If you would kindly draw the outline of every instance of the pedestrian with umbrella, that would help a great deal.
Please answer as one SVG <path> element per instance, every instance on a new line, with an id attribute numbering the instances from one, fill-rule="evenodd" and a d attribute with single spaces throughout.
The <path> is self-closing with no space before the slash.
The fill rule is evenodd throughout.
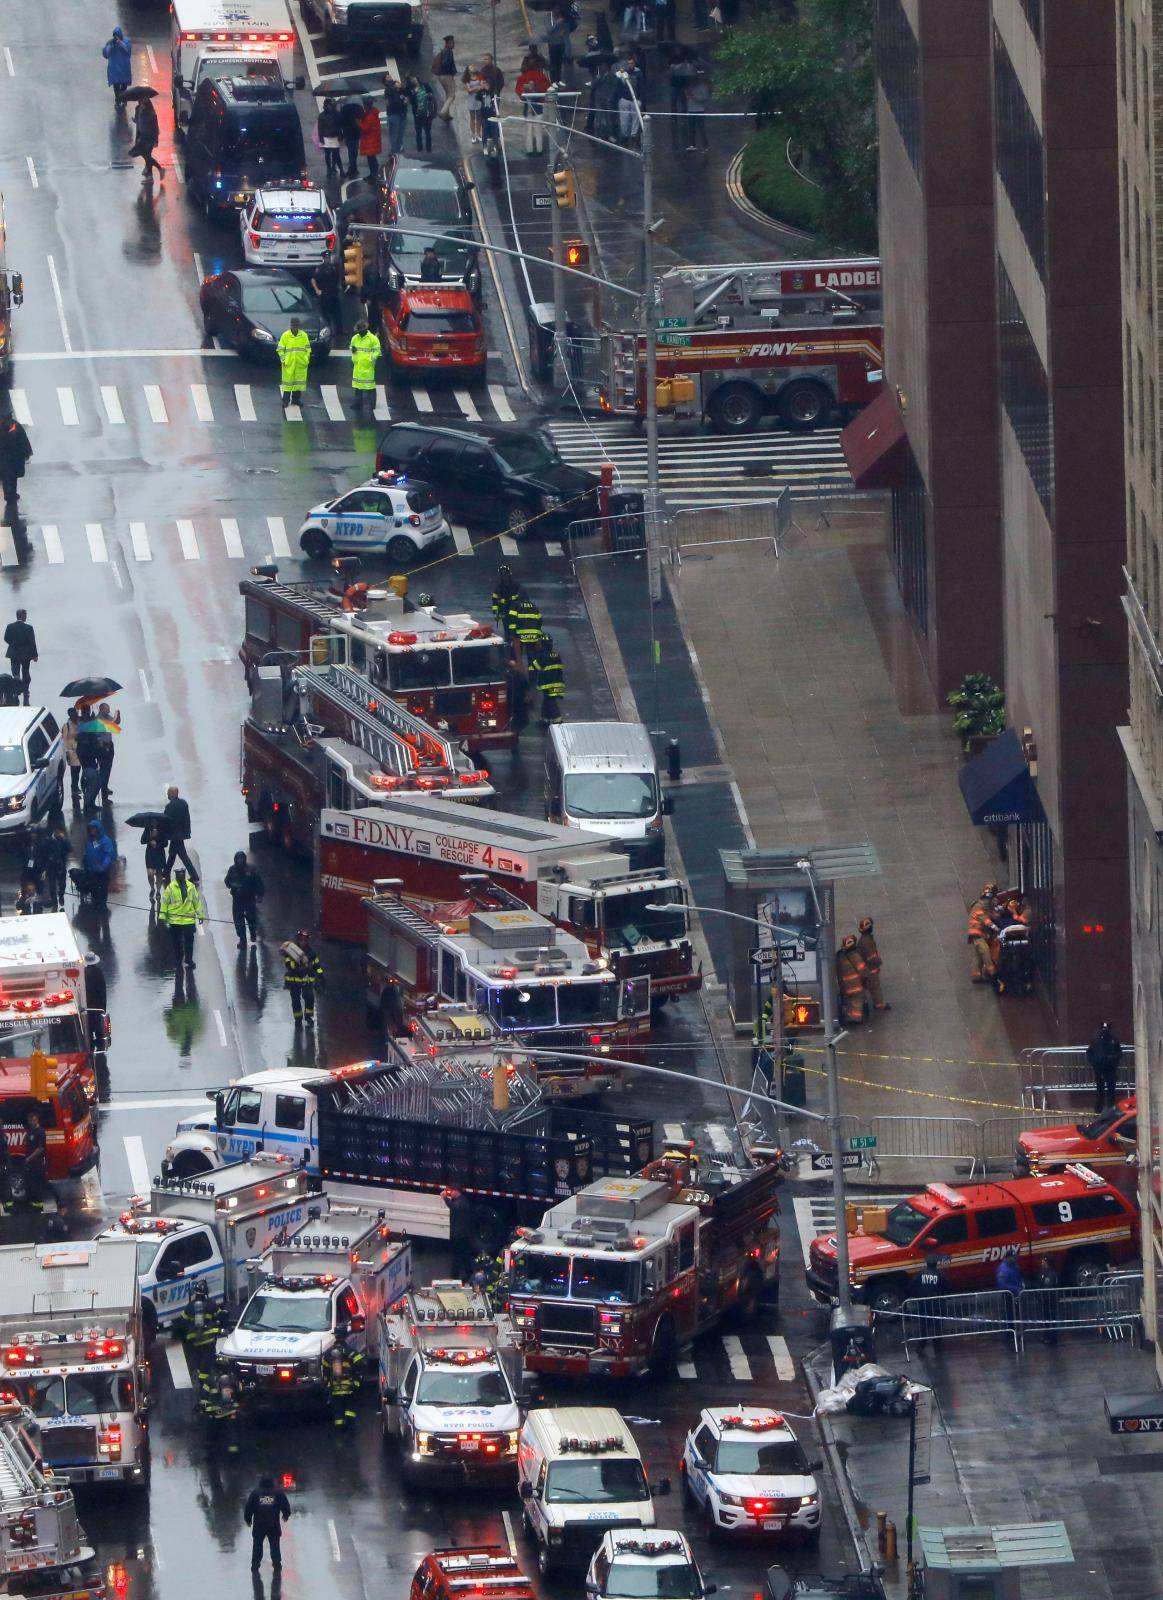
<path id="1" fill-rule="evenodd" d="M 107 84 L 113 89 L 115 110 L 119 112 L 124 109 L 127 89 L 132 79 L 132 41 L 124 36 L 122 28 L 116 25 L 109 40 L 104 45 L 102 54 L 107 63 Z"/>
<path id="2" fill-rule="evenodd" d="M 79 735 L 90 735 L 93 740 L 100 781 L 99 785 L 103 804 L 109 804 L 113 798 L 108 782 L 115 754 L 113 735 L 121 731 L 120 713 L 113 714 L 108 704 L 104 701 L 99 708 L 98 712 L 82 721 L 79 726 Z"/>
<path id="3" fill-rule="evenodd" d="M 154 169 L 160 174 L 164 183 L 165 167 L 155 159 L 153 152 L 160 138 L 160 129 L 156 111 L 152 103 L 156 90 L 138 87 L 127 91 L 125 98 L 135 102 L 134 118 L 135 138 L 129 150 L 130 157 L 141 156 L 143 160 L 143 182 L 152 184 Z"/>
<path id="4" fill-rule="evenodd" d="M 285 411 L 293 403 L 297 404 L 305 389 L 310 358 L 310 341 L 297 318 L 292 318 L 289 327 L 281 334 L 277 347 L 280 363 L 280 383 L 282 404 Z"/>
<path id="5" fill-rule="evenodd" d="M 70 777 L 72 802 L 76 805 L 79 799 L 79 790 L 81 771 L 81 764 L 78 752 L 78 741 L 80 714 L 77 706 L 71 706 L 61 729 L 62 749 Z"/>
<path id="6" fill-rule="evenodd" d="M 161 897 L 167 879 L 166 866 L 166 837 L 164 824 L 160 821 L 150 824 L 143 832 L 141 841 L 145 848 L 144 859 L 150 890 L 151 902 Z"/>
<path id="7" fill-rule="evenodd" d="M 11 526 L 18 524 L 19 483 L 25 472 L 27 462 L 32 456 L 32 447 L 23 425 L 10 413 L 0 419 L 0 486 L 5 504 L 4 525 Z"/>

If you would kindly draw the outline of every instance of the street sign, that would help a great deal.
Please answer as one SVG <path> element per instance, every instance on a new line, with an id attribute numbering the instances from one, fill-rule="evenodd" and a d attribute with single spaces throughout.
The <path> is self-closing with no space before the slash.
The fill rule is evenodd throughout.
<path id="1" fill-rule="evenodd" d="M 762 972 L 772 970 L 777 966 L 779 957 L 776 946 L 760 946 L 749 949 L 749 958 L 752 965 Z"/>
<path id="2" fill-rule="evenodd" d="M 680 347 L 688 347 L 692 343 L 690 334 L 670 333 L 659 333 L 658 338 L 658 343 L 663 346 Z"/>
<path id="3" fill-rule="evenodd" d="M 812 1170 L 821 1171 L 833 1171 L 833 1162 L 831 1152 L 813 1152 L 810 1158 Z M 844 1170 L 859 1169 L 862 1164 L 862 1158 L 859 1152 L 841 1153 L 841 1165 Z"/>
<path id="4" fill-rule="evenodd" d="M 657 326 L 661 329 L 680 328 L 684 328 L 688 325 L 686 317 L 676 316 L 667 316 L 659 319 Z"/>
<path id="5" fill-rule="evenodd" d="M 869 1150 L 877 1148 L 877 1136 L 869 1134 L 863 1134 L 850 1137 L 848 1141 L 848 1147 L 850 1151 Z"/>
<path id="6" fill-rule="evenodd" d="M 532 209 L 535 210 L 550 209 L 552 202 L 552 196 L 547 193 L 535 193 L 531 195 Z"/>

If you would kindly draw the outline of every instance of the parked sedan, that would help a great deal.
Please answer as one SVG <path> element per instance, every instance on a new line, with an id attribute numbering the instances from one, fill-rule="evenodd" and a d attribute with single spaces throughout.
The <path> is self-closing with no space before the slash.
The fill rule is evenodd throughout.
<path id="1" fill-rule="evenodd" d="M 208 276 L 201 285 L 200 304 L 206 338 L 216 337 L 245 356 L 273 357 L 280 335 L 290 327 L 291 320 L 296 317 L 310 340 L 312 357 L 317 360 L 330 354 L 332 331 L 314 294 L 291 273 L 281 269 L 260 267 L 239 269 Z"/>

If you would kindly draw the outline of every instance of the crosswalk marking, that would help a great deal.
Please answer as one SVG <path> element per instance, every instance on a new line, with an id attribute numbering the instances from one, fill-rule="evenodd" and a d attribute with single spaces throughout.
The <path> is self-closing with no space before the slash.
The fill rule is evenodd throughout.
<path id="1" fill-rule="evenodd" d="M 284 420 L 291 422 L 301 422 L 304 420 L 302 408 L 298 403 L 292 402 L 285 407 L 284 414 Z"/>
<path id="2" fill-rule="evenodd" d="M 254 407 L 251 386 L 247 384 L 234 384 L 234 391 L 240 420 L 246 422 L 256 421 L 256 413 Z"/>
<path id="3" fill-rule="evenodd" d="M 108 555 L 102 526 L 98 523 L 86 523 L 85 528 L 86 536 L 89 546 L 91 557 L 94 563 L 108 563 Z"/>
<path id="4" fill-rule="evenodd" d="M 188 520 L 178 520 L 176 525 L 184 560 L 195 560 L 200 559 L 200 552 L 193 522 Z"/>
<path id="5" fill-rule="evenodd" d="M 411 390 L 412 397 L 419 411 L 423 413 L 430 413 L 434 410 L 433 403 L 427 391 L 421 387 L 413 386 Z"/>
<path id="6" fill-rule="evenodd" d="M 17 565 L 19 560 L 13 536 L 9 528 L 3 526 L 0 530 L 0 566 L 7 567 Z"/>
<path id="7" fill-rule="evenodd" d="M 707 1127 L 707 1135 L 713 1150 L 720 1155 L 732 1153 L 732 1145 L 730 1135 L 725 1127 L 717 1123 L 710 1123 Z"/>
<path id="8" fill-rule="evenodd" d="M 71 387 L 60 386 L 56 390 L 62 425 L 69 426 L 78 426 L 80 421 L 75 396 Z"/>
<path id="9" fill-rule="evenodd" d="M 544 548 L 546 555 L 551 558 L 564 558 L 564 553 L 563 546 L 558 542 L 546 540 Z"/>
<path id="10" fill-rule="evenodd" d="M 214 416 L 207 385 L 194 383 L 190 387 L 196 415 L 199 421 L 208 423 L 213 421 Z"/>
<path id="11" fill-rule="evenodd" d="M 237 521 L 233 519 L 221 519 L 222 532 L 227 555 L 231 557 L 242 557 L 244 553 Z"/>
<path id="12" fill-rule="evenodd" d="M 449 523 L 455 547 L 460 555 L 470 555 L 474 554 L 471 538 L 466 528 L 455 523 Z"/>
<path id="13" fill-rule="evenodd" d="M 23 388 L 12 387 L 10 394 L 13 414 L 18 422 L 27 427 L 33 425 L 30 411 L 28 406 L 26 394 Z"/>
<path id="14" fill-rule="evenodd" d="M 124 425 L 125 419 L 118 391 L 116 386 L 102 385 L 100 389 L 101 397 L 107 421 L 112 425 Z"/>
<path id="15" fill-rule="evenodd" d="M 156 423 L 167 423 L 169 419 L 163 395 L 159 386 L 147 384 L 144 389 L 148 410 L 152 421 Z"/>
<path id="16" fill-rule="evenodd" d="M 164 1346 L 167 1363 L 175 1391 L 193 1388 L 184 1342 L 171 1340 L 166 1340 Z"/>
<path id="17" fill-rule="evenodd" d="M 387 399 L 385 385 L 379 384 L 376 387 L 376 398 L 374 410 L 374 416 L 377 421 L 391 421 L 391 413 Z"/>
<path id="18" fill-rule="evenodd" d="M 786 1339 L 782 1336 L 774 1335 L 768 1335 L 767 1342 L 774 1361 L 777 1378 L 782 1381 L 792 1381 L 795 1377 L 795 1365 L 789 1351 Z"/>
<path id="19" fill-rule="evenodd" d="M 454 391 L 454 396 L 464 416 L 471 421 L 480 421 L 480 415 L 473 400 L 467 390 L 458 389 Z"/>
<path id="20" fill-rule="evenodd" d="M 321 395 L 325 409 L 329 418 L 334 421 L 344 421 L 344 413 L 336 385 L 324 384 L 321 388 Z"/>
<path id="21" fill-rule="evenodd" d="M 732 1377 L 739 1380 L 750 1381 L 752 1374 L 749 1361 L 738 1336 L 729 1335 L 723 1337 L 722 1342 L 729 1361 Z"/>
<path id="22" fill-rule="evenodd" d="M 51 565 L 63 564 L 64 556 L 58 529 L 55 525 L 43 525 L 41 529 L 42 536 L 45 546 L 47 560 Z"/>
<path id="23" fill-rule="evenodd" d="M 678 1375 L 680 1379 L 689 1380 L 698 1378 L 698 1372 L 693 1362 L 688 1357 L 678 1361 L 677 1366 Z"/>
<path id="24" fill-rule="evenodd" d="M 129 523 L 129 531 L 135 559 L 140 562 L 147 562 L 152 560 L 152 554 L 145 524 L 138 521 Z"/>
<path id="25" fill-rule="evenodd" d="M 499 536 L 499 545 L 502 553 L 507 556 L 518 556 L 520 553 L 518 543 L 509 535 L 503 534 Z"/>
<path id="26" fill-rule="evenodd" d="M 506 395 L 502 387 L 496 384 L 488 384 L 488 391 L 494 407 L 500 420 L 504 422 L 513 422 L 515 417 Z"/>
<path id="27" fill-rule="evenodd" d="M 667 1122 L 663 1124 L 664 1139 L 670 1143 L 680 1143 L 684 1141 L 686 1136 L 682 1123 Z"/>
<path id="28" fill-rule="evenodd" d="M 291 554 L 283 517 L 268 516 L 266 520 L 271 539 L 273 555 L 280 558 L 289 558 Z"/>

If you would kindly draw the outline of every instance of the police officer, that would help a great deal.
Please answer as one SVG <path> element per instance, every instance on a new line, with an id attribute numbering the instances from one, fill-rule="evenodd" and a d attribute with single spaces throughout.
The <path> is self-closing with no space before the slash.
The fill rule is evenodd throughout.
<path id="1" fill-rule="evenodd" d="M 357 324 L 349 346 L 352 363 L 352 384 L 355 415 L 358 420 L 370 414 L 373 408 L 376 384 L 376 367 L 381 354 L 381 343 L 376 334 L 370 332 L 367 321 L 362 319 Z"/>
<path id="2" fill-rule="evenodd" d="M 169 927 L 174 952 L 175 970 L 180 972 L 184 961 L 187 968 L 192 971 L 196 965 L 193 958 L 195 926 L 205 922 L 205 910 L 198 884 L 188 881 L 185 867 L 177 867 L 172 880 L 165 887 L 160 898 L 158 915 L 161 922 Z"/>
<path id="3" fill-rule="evenodd" d="M 529 664 L 529 671 L 534 686 L 540 691 L 541 699 L 540 719 L 543 726 L 562 721 L 562 702 L 565 691 L 564 665 L 551 636 L 543 631 L 536 642 L 533 657 Z"/>
<path id="4" fill-rule="evenodd" d="M 940 1270 L 937 1256 L 931 1253 L 926 1256 L 924 1266 L 917 1278 L 912 1297 L 927 1301 L 948 1293 L 949 1287 L 946 1277 Z M 918 1344 L 919 1349 L 932 1344 L 939 1334 L 939 1326 L 935 1317 L 927 1313 L 922 1314 L 921 1323 L 922 1337 Z"/>
<path id="5" fill-rule="evenodd" d="M 308 930 L 299 930 L 294 941 L 289 941 L 280 946 L 285 968 L 285 988 L 289 991 L 294 1021 L 298 1025 L 305 1021 L 308 1026 L 314 1026 L 316 984 L 324 977 L 322 963 L 312 947 Z"/>
<path id="6" fill-rule="evenodd" d="M 330 1353 L 328 1375 L 328 1395 L 334 1429 L 343 1431 L 351 1427 L 357 1417 L 353 1400 L 360 1387 L 363 1352 L 352 1350 L 343 1338 L 337 1338 Z"/>
<path id="7" fill-rule="evenodd" d="M 21 1172 L 25 1205 L 34 1212 L 43 1212 L 49 1189 L 47 1169 L 47 1142 L 41 1114 L 37 1109 L 30 1109 L 26 1118 L 23 1156 L 21 1160 Z"/>
<path id="8" fill-rule="evenodd" d="M 511 567 L 503 562 L 497 569 L 497 579 L 492 595 L 492 612 L 497 625 L 505 630 L 508 607 L 512 599 L 519 591 L 519 586 L 513 575 Z"/>
<path id="9" fill-rule="evenodd" d="M 281 1530 L 290 1517 L 290 1505 L 284 1492 L 276 1490 L 272 1477 L 264 1475 L 249 1496 L 244 1509 L 244 1521 L 252 1530 L 252 1552 L 251 1571 L 257 1571 L 261 1563 L 264 1541 L 268 1546 L 274 1571 L 281 1571 Z"/>

